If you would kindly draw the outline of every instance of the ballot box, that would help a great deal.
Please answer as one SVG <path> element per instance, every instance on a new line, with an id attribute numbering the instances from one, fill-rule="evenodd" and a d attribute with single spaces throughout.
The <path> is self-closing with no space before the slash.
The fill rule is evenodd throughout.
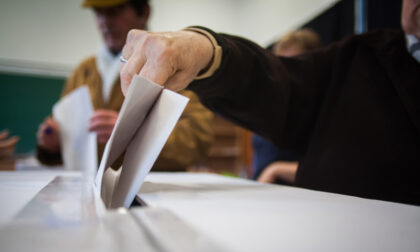
<path id="1" fill-rule="evenodd" d="M 418 237 L 420 230 L 420 207 L 397 203 L 374 200 L 285 186 L 264 184 L 244 179 L 211 174 L 187 173 L 149 173 L 135 198 L 137 203 L 128 208 L 107 209 L 100 198 L 83 185 L 81 173 L 36 171 L 30 172 L 0 172 L 0 202 L 8 202 L 0 207 L 0 251 L 135 251 L 181 251 L 279 251 L 279 243 L 284 251 L 418 251 L 420 244 Z"/>
<path id="2" fill-rule="evenodd" d="M 107 209 L 101 198 L 95 195 L 92 185 L 86 183 L 80 173 L 58 172 L 6 172 L 0 173 L 0 187 L 9 191 L 0 195 L 2 200 L 9 201 L 10 205 L 2 205 L 2 219 L 0 223 L 0 251 L 140 251 L 192 251 L 224 251 L 220 247 L 165 208 L 153 207 L 142 207 L 138 206 L 129 208 Z"/>

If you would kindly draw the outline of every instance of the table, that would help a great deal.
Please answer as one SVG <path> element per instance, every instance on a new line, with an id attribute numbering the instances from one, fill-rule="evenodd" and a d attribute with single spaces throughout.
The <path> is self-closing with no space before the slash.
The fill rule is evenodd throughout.
<path id="1" fill-rule="evenodd" d="M 420 207 L 289 187 L 264 184 L 242 179 L 210 174 L 178 173 L 150 173 L 147 178 L 138 195 L 141 200 L 148 207 L 134 207 L 127 210 L 106 210 L 102 213 L 85 218 L 77 225 L 78 221 L 35 224 L 19 223 L 17 217 L 28 202 L 47 184 L 58 176 L 72 178 L 80 176 L 80 174 L 61 171 L 36 171 L 31 172 L 0 172 L 0 200 L 2 204 L 0 210 L 0 251 L 20 251 L 24 250 L 39 251 L 70 251 L 138 251 L 139 247 L 144 251 L 399 251 L 420 251 Z M 64 218 L 70 214 L 71 204 L 67 204 L 68 208 L 59 208 Z M 78 211 L 85 216 L 87 211 Z"/>
<path id="2" fill-rule="evenodd" d="M 420 207 L 396 203 L 373 200 L 284 186 L 264 184 L 242 179 L 223 177 L 217 175 L 152 173 L 140 191 L 140 196 L 149 206 L 166 208 L 187 222 L 200 232 L 222 245 L 228 251 L 376 251 L 420 251 Z"/>

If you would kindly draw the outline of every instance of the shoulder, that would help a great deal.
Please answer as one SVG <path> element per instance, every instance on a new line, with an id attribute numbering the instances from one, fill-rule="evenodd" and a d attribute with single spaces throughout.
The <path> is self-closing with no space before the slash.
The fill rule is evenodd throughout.
<path id="1" fill-rule="evenodd" d="M 382 30 L 377 30 L 363 34 L 359 35 L 355 35 L 347 38 L 337 44 L 343 47 L 365 47 L 376 50 L 380 48 L 386 48 L 392 46 L 404 44 L 405 38 L 403 30 L 384 29 L 380 29 Z"/>
<path id="2" fill-rule="evenodd" d="M 98 71 L 96 67 L 96 58 L 93 56 L 86 58 L 80 62 L 72 72 L 66 82 L 63 95 L 74 89 L 78 87 L 87 83 L 87 79 L 91 81 L 92 76 L 96 76 L 98 75 Z"/>
<path id="3" fill-rule="evenodd" d="M 333 62 L 340 61 L 344 59 L 348 60 L 357 57 L 371 58 L 381 54 L 391 49 L 400 48 L 405 46 L 405 39 L 404 32 L 400 30 L 383 29 L 370 32 L 363 34 L 350 36 L 342 40 L 333 43 L 323 48 L 314 51 L 313 55 L 319 58 L 324 58 L 332 60 Z"/>
<path id="4" fill-rule="evenodd" d="M 84 59 L 79 63 L 75 69 L 77 72 L 77 70 L 88 69 L 96 69 L 96 58 L 95 56 L 91 56 Z"/>

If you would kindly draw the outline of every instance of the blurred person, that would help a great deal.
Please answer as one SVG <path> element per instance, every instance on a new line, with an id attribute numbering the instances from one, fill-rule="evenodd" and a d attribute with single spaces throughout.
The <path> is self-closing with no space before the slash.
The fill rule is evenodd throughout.
<path id="1" fill-rule="evenodd" d="M 149 33 L 139 30 L 130 31 L 121 55 L 127 60 L 120 72 L 123 92 L 127 90 L 134 73 L 172 90 L 189 89 L 196 93 L 204 105 L 232 121 L 261 135 L 274 143 L 281 149 L 296 151 L 302 155 L 294 185 L 306 188 L 368 198 L 420 205 L 420 119 L 419 115 L 420 107 L 420 0 L 402 0 L 402 30 L 381 30 L 349 37 L 325 48 L 291 58 L 277 57 L 250 41 L 236 36 L 220 34 L 203 27 L 191 27 L 180 31 L 164 33 Z"/>
<path id="2" fill-rule="evenodd" d="M 95 15 L 98 28 L 101 33 L 104 42 L 97 55 L 83 60 L 66 82 L 62 96 L 66 95 L 82 85 L 88 85 L 94 110 L 88 130 L 97 133 L 99 161 L 105 145 L 111 134 L 123 102 L 124 97 L 122 93 L 119 77 L 120 57 L 122 48 L 125 42 L 127 34 L 131 29 L 146 29 L 150 12 L 150 8 L 147 0 L 85 0 L 82 5 L 92 9 Z M 179 93 L 189 98 L 190 100 L 155 164 L 152 170 L 171 171 L 184 171 L 187 167 L 201 162 L 205 158 L 213 138 L 211 124 L 213 115 L 199 101 L 196 95 L 190 91 L 181 91 Z M 44 164 L 54 165 L 62 163 L 60 149 L 59 127 L 52 117 L 48 117 L 40 126 L 37 133 L 38 144 L 37 157 Z M 118 168 L 119 164 L 114 164 L 114 168 Z"/>
<path id="3" fill-rule="evenodd" d="M 253 134 L 252 141 L 254 152 L 254 171 L 253 178 L 261 182 L 272 183 L 276 183 L 292 185 L 294 182 L 298 166 L 298 162 L 300 159 L 300 155 L 296 152 L 278 149 L 274 144 L 257 134 Z M 304 28 L 286 34 L 275 43 L 272 49 L 274 55 L 285 57 L 291 57 L 317 49 L 321 47 L 321 40 L 318 34 L 310 29 Z"/>

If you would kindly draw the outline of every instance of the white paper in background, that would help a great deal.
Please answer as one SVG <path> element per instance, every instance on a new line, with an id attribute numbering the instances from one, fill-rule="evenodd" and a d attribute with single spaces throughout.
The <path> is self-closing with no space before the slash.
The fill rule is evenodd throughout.
<path id="1" fill-rule="evenodd" d="M 92 133 L 88 131 L 89 120 L 93 113 L 93 108 L 91 102 L 88 88 L 86 86 L 82 86 L 59 100 L 53 107 L 53 116 L 60 128 L 61 151 L 65 169 L 68 170 L 81 170 L 83 174 L 93 178 L 97 168 L 97 145 L 96 134 Z"/>
<path id="2" fill-rule="evenodd" d="M 137 192 L 140 188 L 146 175 L 150 170 L 183 111 L 189 99 L 172 91 L 165 90 L 160 86 L 149 81 L 139 76 L 135 76 L 132 81 L 128 91 L 118 118 L 109 141 L 106 146 L 99 170 L 95 181 L 96 193 L 100 194 L 106 206 L 114 208 L 123 206 L 128 207 L 134 198 Z M 108 168 L 124 151 L 126 151 L 122 167 L 116 171 Z"/>

